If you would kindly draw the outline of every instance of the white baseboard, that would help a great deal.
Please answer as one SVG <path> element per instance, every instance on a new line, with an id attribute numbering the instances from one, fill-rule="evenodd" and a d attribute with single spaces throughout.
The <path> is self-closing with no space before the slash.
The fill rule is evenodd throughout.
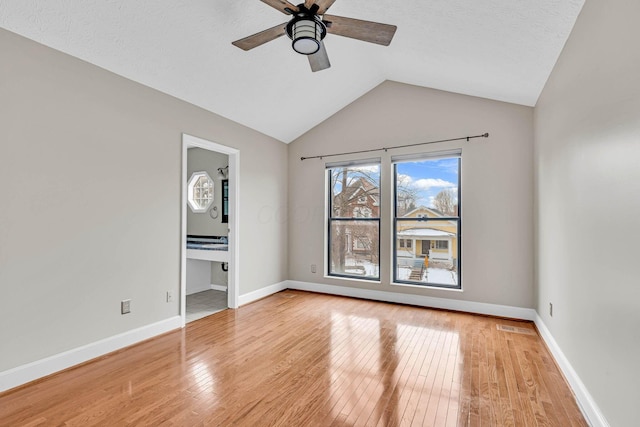
<path id="1" fill-rule="evenodd" d="M 227 286 L 214 284 L 211 284 L 210 287 L 210 289 L 220 291 L 226 292 L 227 290 Z"/>
<path id="2" fill-rule="evenodd" d="M 175 316 L 168 319 L 148 325 L 61 353 L 8 370 L 0 373 L 0 392 L 5 391 L 57 372 L 131 345 L 175 329 L 182 327 L 181 316 Z"/>
<path id="3" fill-rule="evenodd" d="M 207 284 L 196 287 L 193 287 L 193 286 L 186 289 L 186 295 L 190 295 L 201 292 L 206 291 L 211 289 L 211 285 L 205 285 Z"/>
<path id="4" fill-rule="evenodd" d="M 533 309 L 484 303 L 416 295 L 338 286 L 290 280 L 286 282 L 286 288 L 322 293 L 352 297 L 388 302 L 459 311 L 533 321 L 537 313 Z"/>
<path id="5" fill-rule="evenodd" d="M 245 294 L 239 296 L 239 306 L 245 305 L 254 301 L 261 299 L 270 295 L 287 289 L 289 281 L 283 281 L 257 290 L 249 293 Z"/>
<path id="6" fill-rule="evenodd" d="M 591 426 L 596 427 L 609 427 L 609 424 L 602 413 L 594 400 L 553 337 L 551 333 L 544 323 L 541 317 L 536 313 L 534 321 L 541 335 L 551 352 L 558 365 L 571 387 L 582 412 Z"/>

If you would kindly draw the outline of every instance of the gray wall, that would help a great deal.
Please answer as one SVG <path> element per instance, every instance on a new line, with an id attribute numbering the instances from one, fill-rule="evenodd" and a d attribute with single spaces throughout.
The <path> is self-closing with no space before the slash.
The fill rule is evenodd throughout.
<path id="1" fill-rule="evenodd" d="M 638 45 L 640 30 L 637 21 L 640 14 L 640 2 L 633 0 L 592 1 L 588 0 L 536 107 L 535 114 L 535 143 L 537 298 L 537 310 L 612 427 L 637 425 L 640 418 L 640 370 L 637 363 L 640 356 L 640 283 L 637 271 L 640 235 L 640 52 Z M 549 302 L 554 306 L 553 318 L 548 313 Z"/>
<path id="2" fill-rule="evenodd" d="M 182 132 L 240 149 L 240 295 L 286 279 L 287 226 L 279 217 L 265 213 L 282 211 L 287 204 L 287 145 L 233 122 L 6 31 L 0 30 L 0 286 L 1 290 L 0 371 L 8 369 L 177 315 L 179 302 L 165 303 L 165 291 L 172 290 L 179 295 Z M 119 314 L 120 299 L 132 298 L 132 314 L 124 316 Z"/>
<path id="3" fill-rule="evenodd" d="M 224 236 L 228 236 L 228 223 L 222 223 L 222 194 L 221 181 L 217 174 L 217 170 L 228 165 L 228 155 L 198 148 L 188 148 L 187 165 L 187 181 L 194 172 L 206 171 L 214 182 L 214 198 L 212 207 L 217 206 L 218 218 L 214 219 L 210 214 L 211 208 L 203 213 L 195 213 L 187 206 L 187 234 Z"/>
<path id="4" fill-rule="evenodd" d="M 533 109 L 526 107 L 402 84 L 387 81 L 290 144 L 289 155 L 289 185 L 290 220 L 289 259 L 289 279 L 325 284 L 408 293 L 529 308 L 533 307 L 533 175 L 532 167 Z M 463 292 L 390 285 L 391 183 L 384 180 L 392 174 L 385 159 L 397 154 L 448 149 L 462 147 L 462 186 Z M 368 158 L 382 155 L 381 284 L 323 277 L 324 250 L 325 162 L 343 158 Z M 300 161 L 300 157 L 374 148 L 485 133 L 490 132 L 490 138 L 420 147 L 390 152 Z M 310 273 L 310 264 L 318 264 L 318 274 Z"/>

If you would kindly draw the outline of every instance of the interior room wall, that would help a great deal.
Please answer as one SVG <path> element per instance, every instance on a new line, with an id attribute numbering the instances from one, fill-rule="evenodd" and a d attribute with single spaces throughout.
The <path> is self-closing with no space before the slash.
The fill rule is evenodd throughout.
<path id="1" fill-rule="evenodd" d="M 532 166 L 533 112 L 532 108 L 386 81 L 289 145 L 289 203 L 290 209 L 289 278 L 293 280 L 342 287 L 369 289 L 529 308 L 533 308 L 533 175 Z M 389 155 L 444 150 L 462 147 L 462 233 L 463 247 L 462 262 L 463 292 L 430 288 L 390 285 L 391 192 Z M 326 227 L 324 220 L 326 196 L 325 163 L 346 158 L 383 157 L 381 198 L 381 283 L 324 277 L 323 268 L 325 261 L 324 242 Z M 311 156 L 385 147 L 480 134 L 490 132 L 490 138 L 374 153 L 300 161 L 301 156 Z M 317 273 L 311 273 L 311 264 L 317 264 Z"/>
<path id="2" fill-rule="evenodd" d="M 215 219 L 210 214 L 211 208 L 205 212 L 201 213 L 195 213 L 189 208 L 187 208 L 187 234 L 198 235 L 228 236 L 228 223 L 222 223 L 222 179 L 218 177 L 218 168 L 223 168 L 229 165 L 229 155 L 195 147 L 188 149 L 187 168 L 187 180 L 195 172 L 206 171 L 214 182 L 214 198 L 212 208 L 216 206 L 218 215 Z M 227 286 L 228 282 L 228 273 L 223 270 L 220 262 L 211 262 L 211 273 L 209 286 L 211 284 L 223 286 Z"/>
<path id="3" fill-rule="evenodd" d="M 187 234 L 200 235 L 228 236 L 228 223 L 222 223 L 222 185 L 221 180 L 218 176 L 218 168 L 222 168 L 228 166 L 228 155 L 195 147 L 188 149 L 187 164 L 187 181 L 194 172 L 206 171 L 214 183 L 214 197 L 212 207 L 204 213 L 195 213 L 189 208 L 187 208 Z M 218 217 L 214 219 L 210 214 L 210 209 L 214 207 L 217 208 Z"/>
<path id="4" fill-rule="evenodd" d="M 287 205 L 287 145 L 226 119 L 9 32 L 0 29 L 0 203 L 0 311 L 3 325 L 0 329 L 0 372 L 51 356 L 178 315 L 179 299 L 166 303 L 166 290 L 179 296 L 180 270 L 182 132 L 240 149 L 240 267 L 239 286 L 241 295 L 287 279 L 287 226 L 280 214 Z M 120 300 L 131 299 L 131 314 L 120 315 Z"/>
<path id="5" fill-rule="evenodd" d="M 611 426 L 636 426 L 640 415 L 640 397 L 638 359 L 640 352 L 640 282 L 636 271 L 640 230 L 640 53 L 638 48 L 640 3 L 632 0 L 613 0 L 605 2 L 587 1 L 535 109 L 536 257 L 537 311 Z M 549 303 L 553 303 L 553 317 L 549 313 Z"/>

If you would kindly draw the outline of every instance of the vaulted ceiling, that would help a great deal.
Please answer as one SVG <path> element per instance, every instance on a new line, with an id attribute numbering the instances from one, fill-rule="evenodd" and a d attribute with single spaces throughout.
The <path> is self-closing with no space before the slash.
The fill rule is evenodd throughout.
<path id="1" fill-rule="evenodd" d="M 307 58 L 294 52 L 286 35 L 245 53 L 230 42 L 289 20 L 286 15 L 258 0 L 56 0 L 0 0 L 0 26 L 4 28 L 201 107 L 285 142 L 290 142 L 384 81 L 389 80 L 530 106 L 535 104 L 583 5 L 585 0 L 337 0 L 330 10 L 331 14 L 397 25 L 398 29 L 390 46 L 384 47 L 330 34 L 324 39 L 332 67 L 312 74 Z"/>

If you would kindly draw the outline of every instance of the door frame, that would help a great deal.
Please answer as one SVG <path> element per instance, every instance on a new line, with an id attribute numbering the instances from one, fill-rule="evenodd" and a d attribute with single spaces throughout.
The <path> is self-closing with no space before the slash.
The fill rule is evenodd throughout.
<path id="1" fill-rule="evenodd" d="M 227 289 L 228 295 L 227 304 L 229 308 L 234 309 L 238 308 L 239 294 L 239 203 L 240 196 L 239 187 L 239 173 L 240 151 L 236 149 L 207 140 L 183 133 L 182 138 L 181 209 L 181 241 L 180 282 L 180 313 L 183 327 L 186 323 L 186 249 L 187 227 L 187 157 L 189 148 L 200 148 L 228 155 L 229 163 L 228 175 L 229 187 L 228 247 L 229 254 L 228 283 Z"/>

